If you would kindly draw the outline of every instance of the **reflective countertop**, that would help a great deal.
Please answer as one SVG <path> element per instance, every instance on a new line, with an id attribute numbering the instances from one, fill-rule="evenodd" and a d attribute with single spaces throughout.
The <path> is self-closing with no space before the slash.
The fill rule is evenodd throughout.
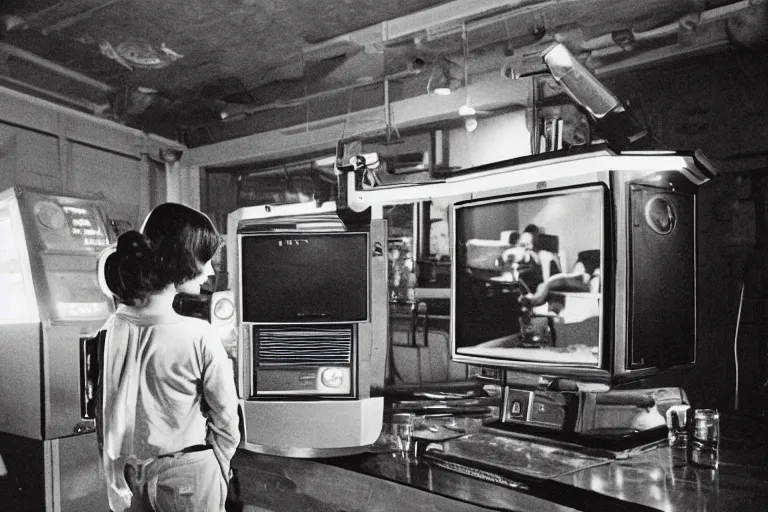
<path id="1" fill-rule="evenodd" d="M 687 511 L 736 511 L 743 512 L 768 510 L 768 426 L 753 420 L 741 418 L 723 418 L 721 422 L 721 434 L 718 449 L 718 463 L 716 469 L 699 466 L 692 462 L 688 448 L 664 446 L 623 460 L 616 460 L 609 464 L 590 468 L 555 478 L 557 482 L 581 489 L 617 498 L 627 502 L 643 505 L 670 512 Z"/>
<path id="2" fill-rule="evenodd" d="M 421 447 L 415 460 L 409 461 L 386 452 L 369 452 L 351 456 L 306 460 L 238 452 L 232 467 L 238 469 L 244 504 L 258 505 L 264 510 L 284 510 L 301 504 L 302 511 L 354 506 L 353 510 L 389 510 L 397 504 L 420 510 L 526 510 L 566 512 L 576 510 L 638 510 L 744 512 L 768 510 L 768 421 L 721 414 L 716 469 L 695 464 L 689 449 L 668 446 L 664 439 L 633 451 L 607 453 L 572 446 L 553 445 L 551 440 L 515 432 L 504 433 L 484 425 L 487 415 L 477 413 L 474 408 L 488 405 L 473 398 L 471 402 L 404 402 L 390 412 L 413 411 L 421 413 L 414 425 L 414 436 Z M 453 414 L 460 404 L 474 413 L 456 418 Z M 462 460 L 480 461 L 467 469 Z M 446 456 L 431 456 L 441 452 Z"/>
<path id="3" fill-rule="evenodd" d="M 412 486 L 437 494 L 450 496 L 487 507 L 517 510 L 566 510 L 570 508 L 582 510 L 662 510 L 671 512 L 686 511 L 734 511 L 743 512 L 768 510 L 768 425 L 748 419 L 728 418 L 722 420 L 717 469 L 695 466 L 685 448 L 673 448 L 663 444 L 649 450 L 636 453 L 627 458 L 610 459 L 570 471 L 555 472 L 541 479 L 529 471 L 515 475 L 514 470 L 498 472 L 504 481 L 495 484 L 451 471 L 427 457 L 420 458 L 417 463 L 408 463 L 389 454 L 366 454 L 334 460 L 324 460 L 325 463 Z M 523 501 L 530 498 L 547 501 L 547 505 L 537 504 L 535 509 L 526 508 Z M 473 435 L 479 440 L 484 436 Z"/>

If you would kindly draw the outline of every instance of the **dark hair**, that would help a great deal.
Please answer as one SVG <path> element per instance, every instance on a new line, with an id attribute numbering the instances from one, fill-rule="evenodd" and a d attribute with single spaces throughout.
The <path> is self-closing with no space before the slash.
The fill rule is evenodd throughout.
<path id="1" fill-rule="evenodd" d="M 129 231 L 119 236 L 116 252 L 107 259 L 105 267 L 106 284 L 120 302 L 131 305 L 144 305 L 150 294 L 161 291 L 170 284 L 178 285 L 200 275 L 206 262 L 212 259 L 221 244 L 221 240 L 211 220 L 203 213 L 190 207 L 174 203 L 164 203 L 152 210 L 145 221 L 141 232 Z"/>
<path id="2" fill-rule="evenodd" d="M 541 230 L 540 229 L 537 225 L 533 224 L 529 224 L 524 228 L 523 232 L 525 233 L 529 233 L 535 236 L 539 234 L 540 234 Z"/>

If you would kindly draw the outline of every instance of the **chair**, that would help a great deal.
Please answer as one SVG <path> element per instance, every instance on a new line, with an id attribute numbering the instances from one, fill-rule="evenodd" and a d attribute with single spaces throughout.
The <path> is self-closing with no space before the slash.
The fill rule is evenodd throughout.
<path id="1" fill-rule="evenodd" d="M 551 276 L 563 272 L 561 258 L 562 256 L 559 251 L 559 237 L 554 235 L 542 234 L 538 234 L 534 240 L 534 250 L 537 254 L 541 263 L 543 277 L 545 281 Z"/>
<path id="2" fill-rule="evenodd" d="M 587 274 L 591 276 L 596 269 L 600 267 L 600 252 L 599 248 L 594 250 L 588 250 L 582 251 L 578 253 L 578 257 L 576 263 L 581 263 L 584 267 Z"/>

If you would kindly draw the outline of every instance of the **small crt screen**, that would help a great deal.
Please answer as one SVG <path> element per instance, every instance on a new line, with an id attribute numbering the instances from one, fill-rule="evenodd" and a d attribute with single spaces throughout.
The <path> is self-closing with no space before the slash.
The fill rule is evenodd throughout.
<path id="1" fill-rule="evenodd" d="M 69 229 L 71 235 L 82 240 L 84 245 L 89 246 L 100 246 L 107 245 L 109 242 L 106 230 L 100 217 L 96 211 L 90 207 L 84 206 L 64 205 L 62 208 L 68 221 Z"/>
<path id="2" fill-rule="evenodd" d="M 369 256 L 368 233 L 290 233 L 243 235 L 241 239 L 241 277 L 242 317 L 245 322 L 269 323 L 358 322 L 368 320 Z"/>
<path id="3" fill-rule="evenodd" d="M 47 250 L 62 251 L 92 252 L 101 250 L 110 243 L 109 234 L 107 227 L 99 209 L 92 203 L 71 198 L 49 196 L 35 202 L 33 209 L 36 230 L 42 239 Z"/>
<path id="4" fill-rule="evenodd" d="M 96 272 L 68 271 L 55 270 L 46 272 L 51 298 L 54 318 L 59 321 L 96 320 L 106 318 L 111 312 L 110 302 L 102 292 L 98 285 Z"/>
<path id="5" fill-rule="evenodd" d="M 500 365 L 513 362 L 598 366 L 600 361 L 602 304 L 601 270 L 603 259 L 604 221 L 604 189 L 601 184 L 564 190 L 470 201 L 455 205 L 455 255 L 453 317 L 454 350 L 457 355 Z"/>

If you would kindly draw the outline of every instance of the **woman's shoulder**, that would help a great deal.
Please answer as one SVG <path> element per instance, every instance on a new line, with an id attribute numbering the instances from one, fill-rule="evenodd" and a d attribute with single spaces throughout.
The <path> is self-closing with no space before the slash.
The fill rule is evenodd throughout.
<path id="1" fill-rule="evenodd" d="M 194 350 L 201 350 L 205 351 L 213 342 L 219 341 L 219 335 L 213 326 L 206 321 L 198 318 L 182 316 L 180 314 L 176 322 L 155 327 L 158 329 L 157 334 L 165 338 L 171 338 L 176 339 L 184 345 L 189 347 L 193 346 L 198 347 Z"/>
<path id="2" fill-rule="evenodd" d="M 179 315 L 177 317 L 177 325 L 202 335 L 211 332 L 215 332 L 215 330 L 209 322 L 198 318 Z"/>

